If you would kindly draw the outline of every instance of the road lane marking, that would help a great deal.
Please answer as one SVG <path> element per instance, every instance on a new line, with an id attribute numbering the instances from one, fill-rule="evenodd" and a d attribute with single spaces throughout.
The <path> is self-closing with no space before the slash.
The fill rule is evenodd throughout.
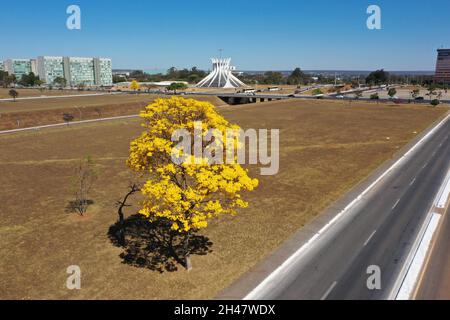
<path id="1" fill-rule="evenodd" d="M 375 230 L 366 241 L 364 244 L 364 247 L 367 246 L 367 245 L 376 233 L 378 231 L 376 230 Z"/>
<path id="2" fill-rule="evenodd" d="M 392 208 L 393 209 L 395 209 L 398 205 L 401 200 L 402 199 L 398 199 L 397 201 Z"/>
<path id="3" fill-rule="evenodd" d="M 326 292 L 322 297 L 321 300 L 326 300 L 327 298 L 336 286 L 337 285 L 337 281 L 335 281 Z"/>
<path id="4" fill-rule="evenodd" d="M 416 179 L 415 177 L 410 184 L 411 187 L 414 183 L 415 183 Z"/>
<path id="5" fill-rule="evenodd" d="M 425 261 L 424 255 L 427 255 L 430 247 L 431 239 L 438 226 L 440 217 L 434 210 L 443 194 L 450 179 L 450 171 L 448 171 L 428 213 L 422 225 L 411 249 L 394 284 L 389 293 L 388 300 L 405 300 L 410 298 L 416 286 L 419 276 L 421 270 Z"/>

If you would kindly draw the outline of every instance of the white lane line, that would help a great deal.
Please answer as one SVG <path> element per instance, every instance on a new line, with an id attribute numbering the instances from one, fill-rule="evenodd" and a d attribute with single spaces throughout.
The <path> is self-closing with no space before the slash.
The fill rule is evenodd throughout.
<path id="1" fill-rule="evenodd" d="M 410 184 L 411 187 L 414 183 L 415 183 L 416 179 L 415 177 Z"/>
<path id="2" fill-rule="evenodd" d="M 335 281 L 326 292 L 322 297 L 321 300 L 326 300 L 326 299 L 330 294 L 337 284 L 337 281 Z"/>
<path id="3" fill-rule="evenodd" d="M 429 162 L 428 162 L 421 168 L 424 169 L 428 166 Z"/>
<path id="4" fill-rule="evenodd" d="M 398 205 L 401 200 L 402 199 L 398 199 L 397 201 L 392 208 L 393 209 L 395 209 Z"/>
<path id="5" fill-rule="evenodd" d="M 446 177 L 439 190 L 435 198 L 428 214 L 417 235 L 411 250 L 409 253 L 395 282 L 389 293 L 388 300 L 401 300 L 408 299 L 411 295 L 415 286 L 426 257 L 433 235 L 436 230 L 439 223 L 440 215 L 433 211 L 443 194 L 450 179 L 450 171 L 448 171 Z"/>
<path id="6" fill-rule="evenodd" d="M 378 231 L 376 230 L 375 230 L 366 241 L 364 244 L 364 247 L 367 246 L 367 245 L 376 233 Z"/>

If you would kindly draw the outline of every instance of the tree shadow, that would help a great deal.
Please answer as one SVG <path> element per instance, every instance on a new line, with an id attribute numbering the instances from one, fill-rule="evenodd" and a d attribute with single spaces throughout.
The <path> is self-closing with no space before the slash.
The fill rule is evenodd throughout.
<path id="1" fill-rule="evenodd" d="M 123 226 L 124 226 L 125 244 L 121 240 L 121 223 L 117 222 L 109 228 L 108 236 L 113 245 L 125 249 L 120 255 L 123 263 L 136 267 L 145 268 L 162 273 L 165 272 L 173 272 L 178 270 L 178 266 L 184 266 L 184 261 L 178 258 L 182 256 L 183 248 L 181 238 L 178 232 L 171 230 L 171 225 L 168 221 L 149 222 L 145 217 L 140 214 L 136 214 L 125 219 Z M 190 237 L 188 249 L 191 255 L 205 255 L 212 252 L 211 248 L 213 244 L 207 237 L 195 234 Z"/>

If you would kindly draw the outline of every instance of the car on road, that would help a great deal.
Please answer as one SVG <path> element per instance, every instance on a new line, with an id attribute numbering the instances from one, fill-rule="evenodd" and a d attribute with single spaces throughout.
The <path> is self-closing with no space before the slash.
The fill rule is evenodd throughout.
<path id="1" fill-rule="evenodd" d="M 337 95 L 336 98 L 339 99 L 343 99 L 346 98 L 342 95 Z"/>

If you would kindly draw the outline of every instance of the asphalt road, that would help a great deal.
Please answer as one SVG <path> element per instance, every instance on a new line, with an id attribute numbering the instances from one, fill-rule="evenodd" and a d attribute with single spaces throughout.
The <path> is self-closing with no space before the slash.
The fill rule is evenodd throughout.
<path id="1" fill-rule="evenodd" d="M 387 299 L 390 293 L 416 237 L 428 213 L 449 168 L 450 162 L 450 121 L 447 121 L 427 142 L 422 144 L 411 157 L 388 175 L 369 192 L 353 207 L 308 250 L 290 267 L 289 272 L 272 285 L 271 290 L 264 293 L 263 299 L 285 299 L 289 300 L 308 299 Z M 381 290 L 368 290 L 367 285 L 367 268 L 374 265 L 381 269 Z"/>

